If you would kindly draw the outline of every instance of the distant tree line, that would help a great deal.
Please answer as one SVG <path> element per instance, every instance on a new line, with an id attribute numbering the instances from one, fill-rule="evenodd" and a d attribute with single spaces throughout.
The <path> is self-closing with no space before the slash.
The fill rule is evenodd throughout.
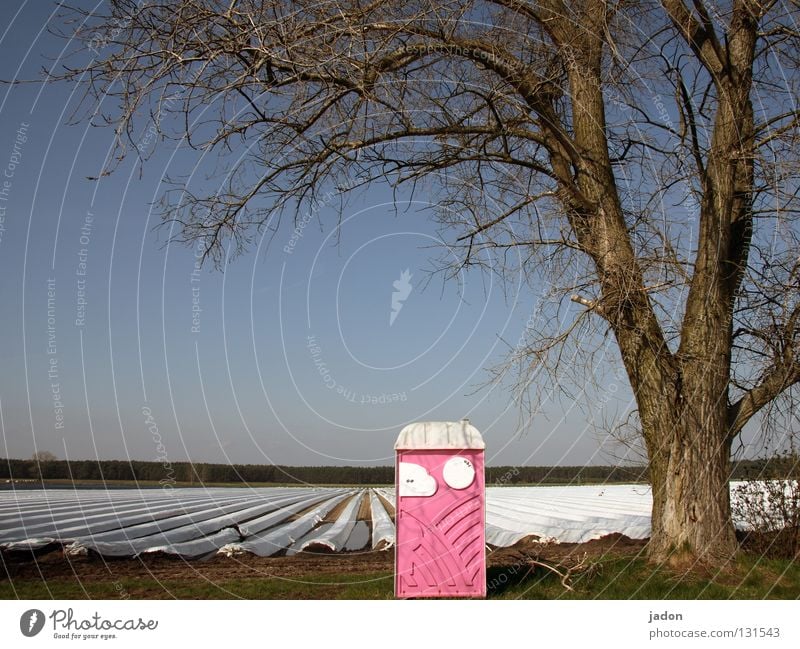
<path id="1" fill-rule="evenodd" d="M 351 466 L 325 466 L 241 465 L 180 462 L 168 463 L 148 461 L 92 460 L 67 461 L 51 459 L 0 459 L 0 480 L 69 480 L 77 482 L 93 480 L 155 482 L 162 484 L 251 483 L 372 485 L 390 484 L 394 483 L 394 466 L 355 467 Z M 582 484 L 648 482 L 646 466 L 493 466 L 486 468 L 486 486 L 525 484 Z M 738 461 L 732 464 L 731 480 L 755 479 L 765 476 L 800 477 L 797 465 L 783 458 Z"/>
<path id="2" fill-rule="evenodd" d="M 55 479 L 79 481 L 95 480 L 201 484 L 206 483 L 368 484 L 391 484 L 394 480 L 394 467 L 313 466 L 297 467 L 267 464 L 261 465 L 242 465 L 178 462 L 99 460 L 83 460 L 73 461 L 53 460 L 47 461 L 9 459 L 0 461 L 0 479 Z"/>

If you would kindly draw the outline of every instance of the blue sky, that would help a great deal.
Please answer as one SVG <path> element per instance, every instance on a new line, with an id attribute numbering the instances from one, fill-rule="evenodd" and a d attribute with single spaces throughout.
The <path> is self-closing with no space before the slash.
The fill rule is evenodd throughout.
<path id="1" fill-rule="evenodd" d="M 0 455 L 28 458 L 36 448 L 69 458 L 155 459 L 160 440 L 170 461 L 307 464 L 391 464 L 392 445 L 402 425 L 414 421 L 469 417 L 486 437 L 490 464 L 593 464 L 614 461 L 599 451 L 605 437 L 592 424 L 619 417 L 631 404 L 626 386 L 613 382 L 600 394 L 573 389 L 577 402 L 548 400 L 531 420 L 521 419 L 506 384 L 487 386 L 489 368 L 501 361 L 540 304 L 536 288 L 500 287 L 495 278 L 473 271 L 448 281 L 430 271 L 446 245 L 431 219 L 430 205 L 419 192 L 414 196 L 378 185 L 348 199 L 338 228 L 337 200 L 322 206 L 296 233 L 290 220 L 283 222 L 272 238 L 256 239 L 248 251 L 219 270 L 197 267 L 194 248 L 173 242 L 152 204 L 162 195 L 164 176 L 191 173 L 194 159 L 171 144 L 160 147 L 143 167 L 129 157 L 111 175 L 95 181 L 113 144 L 112 130 L 67 124 L 77 98 L 73 86 L 0 85 L 0 173 L 8 172 L 0 244 L 0 284 L 4 305 L 0 317 L 0 401 L 4 447 Z M 2 78 L 32 78 L 65 44 L 44 31 L 53 6 L 43 3 L 3 4 Z M 396 316 L 391 325 L 392 295 L 406 268 L 411 276 Z M 609 373 L 618 356 L 611 344 L 602 352 L 597 372 Z M 193 183 L 215 183 L 198 173 Z"/>

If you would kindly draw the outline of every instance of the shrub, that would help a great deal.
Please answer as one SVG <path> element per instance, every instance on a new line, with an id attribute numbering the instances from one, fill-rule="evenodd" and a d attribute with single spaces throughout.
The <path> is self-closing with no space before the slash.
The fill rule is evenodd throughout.
<path id="1" fill-rule="evenodd" d="M 780 475 L 768 475 L 759 480 L 752 479 L 742 482 L 733 489 L 732 511 L 734 518 L 743 530 L 743 545 L 749 550 L 774 558 L 795 558 L 800 556 L 800 482 L 794 476 L 800 463 L 800 457 L 794 452 L 782 458 Z"/>

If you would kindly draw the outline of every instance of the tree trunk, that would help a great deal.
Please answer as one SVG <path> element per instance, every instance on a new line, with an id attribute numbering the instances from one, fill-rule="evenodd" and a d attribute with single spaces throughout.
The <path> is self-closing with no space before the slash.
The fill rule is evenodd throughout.
<path id="1" fill-rule="evenodd" d="M 696 562 L 720 565 L 734 557 L 737 547 L 731 516 L 729 487 L 731 440 L 728 399 L 731 363 L 732 323 L 732 299 L 719 264 L 698 264 L 684 317 L 682 341 L 671 370 L 671 379 L 658 392 L 642 382 L 637 398 L 642 416 L 643 432 L 648 448 L 653 496 L 652 527 L 649 555 L 652 560 L 689 567 Z"/>
<path id="2" fill-rule="evenodd" d="M 740 9 L 733 20 L 728 48 L 729 68 L 717 83 L 719 94 L 711 147 L 702 176 L 703 183 L 698 248 L 681 331 L 681 343 L 675 356 L 674 393 L 667 409 L 660 409 L 656 418 L 650 408 L 650 431 L 643 417 L 643 431 L 648 445 L 653 493 L 652 531 L 649 552 L 651 559 L 688 567 L 697 562 L 720 565 L 734 557 L 737 546 L 730 510 L 729 476 L 732 433 L 729 406 L 729 393 L 735 297 L 748 260 L 752 222 L 754 115 L 749 97 L 756 25 L 751 15 Z"/>
<path id="3" fill-rule="evenodd" d="M 675 427 L 664 435 L 664 449 L 650 451 L 650 473 L 653 495 L 652 529 L 648 551 L 650 559 L 656 562 L 688 567 L 696 562 L 720 564 L 730 560 L 736 552 L 736 540 L 730 514 L 729 468 L 730 444 L 726 437 L 708 429 L 702 430 L 692 429 L 685 424 L 677 423 Z"/>
<path id="4" fill-rule="evenodd" d="M 591 35 L 603 27 L 594 21 L 602 12 L 585 16 L 587 33 L 563 37 L 571 51 L 565 65 L 569 77 L 574 145 L 580 156 L 573 175 L 561 169 L 561 157 L 554 155 L 552 161 L 566 196 L 580 196 L 580 205 L 564 198 L 565 208 L 578 241 L 594 260 L 601 290 L 598 311 L 608 322 L 617 339 L 636 399 L 649 454 L 654 497 L 650 557 L 657 562 L 688 563 L 699 561 L 718 564 L 732 558 L 736 549 L 735 536 L 730 517 L 728 394 L 733 299 L 738 267 L 729 268 L 731 241 L 729 214 L 735 207 L 737 164 L 730 164 L 740 143 L 732 101 L 725 100 L 715 135 L 721 155 L 715 157 L 706 184 L 695 273 L 688 299 L 679 354 L 671 354 L 645 288 L 644 277 L 631 242 L 609 155 L 601 77 L 602 43 Z"/>

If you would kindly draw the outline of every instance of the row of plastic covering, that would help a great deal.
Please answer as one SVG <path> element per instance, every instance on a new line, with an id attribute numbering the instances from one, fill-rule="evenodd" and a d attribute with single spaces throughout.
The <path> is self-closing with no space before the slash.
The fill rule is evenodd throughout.
<path id="1" fill-rule="evenodd" d="M 340 552 L 385 549 L 394 545 L 394 489 L 250 488 L 199 488 L 191 489 L 92 489 L 0 490 L 0 547 L 6 551 L 43 549 L 56 543 L 72 555 L 93 551 L 106 556 L 135 556 L 143 553 L 160 552 L 191 558 L 218 552 L 228 555 L 251 553 L 262 556 L 310 551 Z M 486 542 L 493 546 L 507 547 L 526 537 L 563 542 L 582 542 L 618 532 L 633 538 L 648 538 L 650 531 L 651 492 L 647 485 L 566 486 L 566 487 L 488 487 L 486 503 Z"/>
<path id="2" fill-rule="evenodd" d="M 373 528 L 383 542 L 381 547 L 389 547 L 394 537 L 394 527 L 384 501 L 370 490 L 303 488 L 214 488 L 210 489 L 77 490 L 61 489 L 0 491 L 0 548 L 9 551 L 37 550 L 60 544 L 71 555 L 95 552 L 105 556 L 135 556 L 144 553 L 162 552 L 188 558 L 204 556 L 218 551 L 230 555 L 245 551 L 268 557 L 286 550 L 287 555 L 301 550 L 354 551 L 369 549 Z M 369 516 L 360 516 L 367 498 Z"/>
<path id="3" fill-rule="evenodd" d="M 497 547 L 508 547 L 527 537 L 545 541 L 580 543 L 615 533 L 620 533 L 635 539 L 649 538 L 651 527 L 652 494 L 649 485 L 629 485 L 556 486 L 548 487 L 488 487 L 486 491 L 486 544 Z M 376 489 L 390 504 L 395 502 L 394 489 Z M 731 483 L 731 497 L 735 504 L 737 496 L 736 489 L 741 483 Z M 744 521 L 733 520 L 739 529 L 745 526 Z"/>

